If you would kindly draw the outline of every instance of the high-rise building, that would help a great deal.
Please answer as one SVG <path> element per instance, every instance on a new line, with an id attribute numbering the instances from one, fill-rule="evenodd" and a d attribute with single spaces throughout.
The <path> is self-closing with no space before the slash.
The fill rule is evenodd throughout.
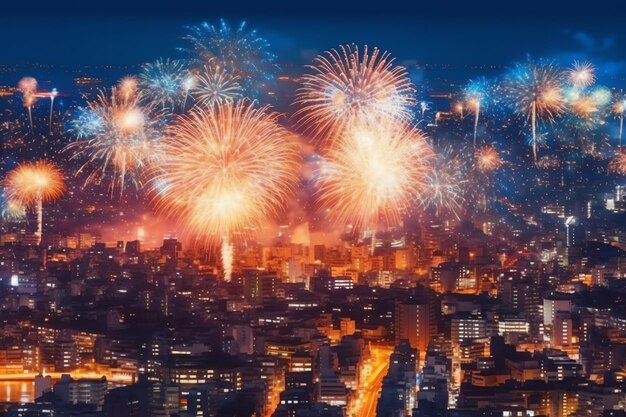
<path id="1" fill-rule="evenodd" d="M 558 311 L 555 315 L 552 326 L 552 346 L 558 348 L 564 347 L 572 344 L 573 330 L 573 325 L 571 315 L 568 311 Z"/>
<path id="2" fill-rule="evenodd" d="M 397 303 L 395 311 L 395 339 L 397 344 L 404 339 L 408 340 L 411 347 L 417 349 L 421 352 L 425 352 L 429 342 L 431 334 L 431 322 L 430 305 L 427 303 Z"/>
<path id="3" fill-rule="evenodd" d="M 565 219 L 566 245 L 568 247 L 572 247 L 578 245 L 584 241 L 584 230 L 582 226 L 574 216 L 570 216 Z"/>

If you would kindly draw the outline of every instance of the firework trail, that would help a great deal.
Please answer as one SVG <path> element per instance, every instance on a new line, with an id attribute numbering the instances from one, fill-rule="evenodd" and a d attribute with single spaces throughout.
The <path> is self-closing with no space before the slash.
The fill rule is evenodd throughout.
<path id="1" fill-rule="evenodd" d="M 479 122 L 481 107 L 484 103 L 490 87 L 486 79 L 485 78 L 481 78 L 469 82 L 464 92 L 465 99 L 468 103 L 470 107 L 474 112 L 474 120 L 473 141 L 475 147 L 477 143 L 477 131 Z"/>
<path id="2" fill-rule="evenodd" d="M 561 71 L 551 64 L 539 62 L 529 62 L 524 64 L 518 64 L 503 82 L 502 87 L 507 100 L 516 113 L 524 116 L 530 120 L 531 128 L 533 155 L 534 161 L 537 162 L 537 125 L 540 118 L 553 122 L 557 116 L 563 113 L 565 108 L 562 87 L 563 77 Z"/>
<path id="3" fill-rule="evenodd" d="M 303 76 L 302 84 L 296 95 L 295 102 L 299 107 L 295 114 L 300 124 L 316 135 L 320 139 L 326 142 L 331 142 L 341 135 L 344 129 L 360 123 L 367 123 L 370 118 L 378 119 L 383 116 L 396 120 L 407 122 L 413 118 L 414 95 L 415 91 L 404 67 L 394 65 L 390 54 L 375 48 L 370 52 L 366 46 L 361 53 L 355 45 L 348 45 L 329 51 L 315 58 L 314 65 L 310 66 L 312 73 Z"/>
<path id="4" fill-rule="evenodd" d="M 37 88 L 38 84 L 36 79 L 31 77 L 23 77 L 19 82 L 18 86 L 18 90 L 22 93 L 23 99 L 23 104 L 28 110 L 30 126 L 31 132 L 33 129 L 32 112 L 32 108 L 36 100 L 36 96 Z"/>
<path id="5" fill-rule="evenodd" d="M 141 105 L 141 95 L 137 94 L 130 95 L 128 91 L 123 89 L 113 88 L 110 96 L 102 91 L 97 100 L 88 103 L 88 107 L 81 109 L 72 122 L 72 129 L 78 140 L 68 145 L 64 150 L 72 152 L 71 159 L 81 159 L 86 160 L 76 174 L 78 175 L 85 171 L 90 171 L 85 181 L 85 186 L 91 183 L 99 184 L 105 180 L 109 180 L 109 188 L 112 196 L 117 186 L 122 198 L 128 183 L 139 189 L 143 186 L 143 175 L 150 162 L 157 157 L 157 143 L 161 136 L 160 113 L 151 104 Z"/>
<path id="6" fill-rule="evenodd" d="M 204 66 L 202 71 L 196 74 L 196 81 L 195 85 L 191 90 L 191 94 L 199 105 L 208 107 L 237 99 L 241 97 L 242 92 L 242 88 L 238 81 L 238 77 L 232 75 L 222 68 L 218 66 L 213 65 L 211 66 Z"/>
<path id="7" fill-rule="evenodd" d="M 421 117 L 423 120 L 426 110 L 428 109 L 428 105 L 425 101 L 421 101 L 420 104 Z"/>
<path id="8" fill-rule="evenodd" d="M 221 241 L 225 280 L 230 280 L 232 269 L 232 236 L 247 227 L 261 226 L 280 210 L 283 204 L 292 193 L 299 177 L 300 161 L 297 145 L 288 131 L 277 123 L 277 114 L 269 112 L 268 107 L 255 108 L 253 103 L 225 101 L 209 108 L 192 110 L 188 115 L 180 116 L 169 130 L 162 144 L 162 161 L 155 169 L 154 182 L 160 184 L 155 193 L 156 206 L 159 211 L 179 220 L 190 234 L 197 236 L 209 243 Z"/>
<path id="9" fill-rule="evenodd" d="M 41 242 L 43 219 L 43 203 L 53 201 L 59 198 L 65 192 L 65 187 L 63 174 L 53 165 L 44 160 L 31 163 L 21 164 L 7 174 L 4 183 L 5 191 L 7 195 L 7 199 L 18 207 L 27 207 L 34 206 L 37 214 L 37 229 L 36 233 L 38 246 Z"/>
<path id="10" fill-rule="evenodd" d="M 205 22 L 196 26 L 187 27 L 188 33 L 183 39 L 187 41 L 189 46 L 183 49 L 199 59 L 200 66 L 216 63 L 228 73 L 239 80 L 246 94 L 256 98 L 269 82 L 273 81 L 279 68 L 275 63 L 276 57 L 270 50 L 269 42 L 258 35 L 257 31 L 248 29 L 245 22 L 241 22 L 236 28 L 231 27 L 222 18 L 217 26 Z"/>
<path id="11" fill-rule="evenodd" d="M 324 156 L 325 162 L 319 177 L 318 204 L 329 212 L 330 218 L 337 224 L 342 226 L 351 225 L 357 232 L 369 228 L 375 230 L 381 221 L 389 226 L 397 226 L 410 210 L 426 185 L 426 176 L 429 170 L 433 153 L 423 134 L 413 126 L 384 118 L 379 121 L 362 122 L 344 131 L 342 138 L 329 147 Z"/>
<path id="12" fill-rule="evenodd" d="M 619 146 L 621 149 L 622 143 L 623 129 L 624 113 L 626 109 L 626 100 L 625 101 L 622 97 L 613 104 L 612 110 L 614 114 L 618 116 L 619 120 Z"/>
<path id="13" fill-rule="evenodd" d="M 57 88 L 53 88 L 49 95 L 51 102 L 50 108 L 49 121 L 49 134 L 51 134 L 52 130 L 52 123 L 53 107 L 55 98 L 58 94 Z"/>

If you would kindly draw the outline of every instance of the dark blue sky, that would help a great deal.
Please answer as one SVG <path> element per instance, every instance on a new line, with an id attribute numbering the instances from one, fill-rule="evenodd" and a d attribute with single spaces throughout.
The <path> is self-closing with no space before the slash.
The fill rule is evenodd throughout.
<path id="1" fill-rule="evenodd" d="M 475 64 L 480 63 L 507 64 L 526 55 L 560 57 L 564 59 L 584 56 L 607 65 L 610 71 L 618 71 L 626 60 L 626 45 L 625 8 L 617 1 L 571 2 L 565 7 L 555 2 L 532 0 L 526 2 L 496 1 L 441 1 L 383 2 L 367 6 L 341 1 L 264 1 L 199 0 L 78 2 L 69 0 L 45 1 L 36 0 L 27 3 L 12 1 L 0 6 L 0 64 L 40 63 L 77 65 L 118 64 L 138 64 L 163 56 L 176 56 L 175 47 L 179 45 L 184 25 L 226 18 L 233 22 L 245 19 L 271 42 L 282 61 L 307 62 L 312 54 L 348 42 L 373 45 L 389 50 L 402 61 L 413 60 L 423 63 Z"/>

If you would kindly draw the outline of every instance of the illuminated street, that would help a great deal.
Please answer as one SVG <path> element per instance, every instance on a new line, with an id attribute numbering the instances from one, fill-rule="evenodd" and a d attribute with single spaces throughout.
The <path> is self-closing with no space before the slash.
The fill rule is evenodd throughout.
<path id="1" fill-rule="evenodd" d="M 359 417 L 374 417 L 376 414 L 376 406 L 382 385 L 382 381 L 387 372 L 389 365 L 389 357 L 394 348 L 382 345 L 371 345 L 371 356 L 369 361 L 366 366 L 369 371 L 361 382 L 358 391 L 358 397 L 353 415 Z"/>

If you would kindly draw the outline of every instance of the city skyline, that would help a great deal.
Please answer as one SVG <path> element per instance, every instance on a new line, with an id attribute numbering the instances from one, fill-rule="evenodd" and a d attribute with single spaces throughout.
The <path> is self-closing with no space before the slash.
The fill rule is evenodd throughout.
<path id="1" fill-rule="evenodd" d="M 623 129 L 626 110 L 626 35 L 619 3 L 607 1 L 566 7 L 538 1 L 504 4 L 497 1 L 360 5 L 346 3 L 242 2 L 226 3 L 142 1 L 86 5 L 35 0 L 26 7 L 13 1 L 0 9 L 0 141 L 0 416 L 18 417 L 626 417 L 626 146 Z"/>

